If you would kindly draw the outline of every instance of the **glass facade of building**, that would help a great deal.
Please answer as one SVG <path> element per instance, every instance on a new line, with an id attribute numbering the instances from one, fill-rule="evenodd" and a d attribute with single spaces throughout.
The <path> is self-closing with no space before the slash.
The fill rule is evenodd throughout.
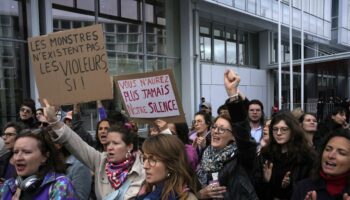
<path id="1" fill-rule="evenodd" d="M 179 84 L 180 64 L 179 21 L 179 2 L 175 0 L 147 0 L 143 1 L 131 0 L 98 1 L 92 0 L 52 0 L 52 9 L 49 15 L 41 16 L 39 21 L 34 21 L 35 25 L 40 27 L 42 33 L 46 18 L 51 18 L 53 27 L 47 27 L 48 30 L 59 31 L 87 26 L 97 23 L 103 24 L 109 63 L 110 76 L 159 70 L 171 67 Z M 19 106 L 23 98 L 30 97 L 29 86 L 29 63 L 27 55 L 27 38 L 26 15 L 24 11 L 32 8 L 25 8 L 28 4 L 13 0 L 5 0 L 2 4 L 0 16 L 0 94 L 1 103 L 0 110 L 1 119 L 0 126 L 7 121 L 15 120 Z M 104 102 L 107 109 L 120 110 L 122 107 L 114 87 L 114 100 Z M 94 103 L 82 105 L 83 107 L 92 111 L 96 108 Z"/>
<path id="2" fill-rule="evenodd" d="M 303 6 L 304 13 L 303 22 L 304 27 L 304 32 L 309 34 L 330 40 L 331 38 L 331 0 L 282 0 L 281 3 L 282 18 L 281 19 L 282 25 L 289 26 L 289 3 L 292 2 L 292 25 L 294 29 L 301 30 L 301 11 Z M 278 22 L 278 1 L 274 0 L 207 0 L 207 1 L 234 8 L 242 12 L 251 14 L 260 17 L 269 21 Z"/>
<path id="3" fill-rule="evenodd" d="M 27 49 L 26 40 L 27 36 L 26 32 L 27 28 L 25 23 L 26 17 L 25 9 L 20 1 L 10 0 L 4 0 L 0 8 L 0 103 L 0 126 L 6 122 L 12 120 L 16 120 L 19 107 L 19 105 L 24 98 L 30 95 L 28 83 L 29 81 Z"/>
<path id="4" fill-rule="evenodd" d="M 200 60 L 203 62 L 207 62 L 214 63 L 231 65 L 236 66 L 249 66 L 257 68 L 259 64 L 258 61 L 259 48 L 258 41 L 258 34 L 236 29 L 232 27 L 224 25 L 221 25 L 215 22 L 207 22 L 201 18 L 199 30 L 200 34 L 199 38 Z"/>

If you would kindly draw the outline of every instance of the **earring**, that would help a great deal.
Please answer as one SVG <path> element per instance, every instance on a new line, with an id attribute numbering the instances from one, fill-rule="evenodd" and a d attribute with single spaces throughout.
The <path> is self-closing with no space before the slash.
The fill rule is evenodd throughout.
<path id="1" fill-rule="evenodd" d="M 131 151 L 129 149 L 128 152 L 127 151 L 125 158 L 126 156 L 126 160 L 127 159 L 131 157 Z"/>
<path id="2" fill-rule="evenodd" d="M 169 173 L 168 172 L 167 177 L 170 177 L 172 175 Z"/>

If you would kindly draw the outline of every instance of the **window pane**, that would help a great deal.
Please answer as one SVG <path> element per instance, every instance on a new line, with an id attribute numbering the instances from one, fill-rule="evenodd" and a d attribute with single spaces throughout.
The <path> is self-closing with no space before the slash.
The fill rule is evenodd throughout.
<path id="1" fill-rule="evenodd" d="M 269 0 L 261 0 L 261 16 L 268 18 L 272 18 L 272 12 L 271 7 L 272 9 L 271 1 Z"/>
<path id="2" fill-rule="evenodd" d="M 245 1 L 247 0 L 235 0 L 235 7 L 242 10 L 245 10 Z"/>
<path id="3" fill-rule="evenodd" d="M 84 10 L 94 11 L 94 0 L 77 0 L 77 7 Z"/>
<path id="4" fill-rule="evenodd" d="M 113 0 L 102 0 L 104 1 L 100 1 L 100 9 L 101 13 L 107 14 L 115 16 L 118 16 L 118 4 L 117 2 L 119 1 Z"/>
<path id="5" fill-rule="evenodd" d="M 256 13 L 256 6 L 257 8 L 256 0 L 248 0 L 248 12 L 252 13 Z"/>
<path id="6" fill-rule="evenodd" d="M 237 50 L 236 42 L 228 42 L 226 43 L 227 47 L 227 54 L 226 63 L 229 64 L 237 64 L 237 55 L 236 48 Z"/>
<path id="7" fill-rule="evenodd" d="M 122 17 L 136 20 L 138 19 L 137 8 L 137 2 L 134 0 L 121 0 L 121 15 Z"/>
<path id="8" fill-rule="evenodd" d="M 224 40 L 214 39 L 214 60 L 215 62 L 224 63 L 225 61 L 225 42 Z"/>
<path id="9" fill-rule="evenodd" d="M 210 34 L 210 30 L 209 27 L 201 26 L 200 27 L 200 33 L 203 34 L 209 35 Z"/>
<path id="10" fill-rule="evenodd" d="M 203 60 L 207 61 L 211 61 L 211 38 L 207 37 L 205 37 L 201 36 L 200 39 L 200 59 Z"/>

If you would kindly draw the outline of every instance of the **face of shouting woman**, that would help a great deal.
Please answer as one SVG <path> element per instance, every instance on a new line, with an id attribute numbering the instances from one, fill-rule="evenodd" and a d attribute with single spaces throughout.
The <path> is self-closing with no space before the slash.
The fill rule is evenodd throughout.
<path id="1" fill-rule="evenodd" d="M 232 132 L 232 128 L 229 122 L 223 118 L 218 118 L 211 128 L 211 146 L 216 149 L 222 149 L 227 146 L 230 142 L 231 141 L 235 140 L 234 139 Z"/>
<path id="2" fill-rule="evenodd" d="M 108 160 L 111 162 L 121 162 L 125 160 L 126 158 L 127 153 L 132 151 L 133 147 L 133 145 L 132 144 L 128 145 L 124 142 L 122 138 L 122 134 L 121 134 L 117 132 L 109 132 L 107 138 L 106 147 Z"/>
<path id="3" fill-rule="evenodd" d="M 101 144 L 104 145 L 107 143 L 107 136 L 108 130 L 110 127 L 110 125 L 108 121 L 103 121 L 99 124 L 98 131 L 98 138 Z"/>
<path id="4" fill-rule="evenodd" d="M 346 138 L 338 136 L 335 136 L 329 140 L 324 150 L 323 149 L 321 164 L 323 172 L 328 175 L 333 176 L 341 175 L 350 171 L 350 141 Z"/>
<path id="5" fill-rule="evenodd" d="M 33 175 L 38 171 L 40 166 L 46 162 L 47 158 L 47 156 L 43 155 L 40 149 L 39 148 L 39 142 L 37 139 L 29 137 L 23 137 L 18 139 L 17 139 L 14 145 L 13 155 L 13 159 L 15 168 L 18 175 L 24 177 L 28 176 Z"/>

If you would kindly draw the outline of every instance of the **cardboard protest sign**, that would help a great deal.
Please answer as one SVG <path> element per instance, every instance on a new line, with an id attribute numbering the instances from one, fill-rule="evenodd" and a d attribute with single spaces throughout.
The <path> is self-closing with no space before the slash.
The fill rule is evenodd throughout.
<path id="1" fill-rule="evenodd" d="M 162 119 L 168 122 L 185 122 L 184 114 L 181 102 L 177 90 L 173 74 L 171 70 L 163 70 L 154 72 L 117 76 L 114 77 L 115 83 L 122 97 L 124 105 L 130 117 L 139 122 L 150 122 L 156 119 Z"/>
<path id="2" fill-rule="evenodd" d="M 28 45 L 30 56 L 34 70 L 40 98 L 47 98 L 52 105 L 60 105 L 77 103 L 95 100 L 112 99 L 112 86 L 108 71 L 108 61 L 105 46 L 104 37 L 101 24 L 92 26 L 59 32 L 51 33 L 47 35 L 30 38 L 28 40 Z"/>

